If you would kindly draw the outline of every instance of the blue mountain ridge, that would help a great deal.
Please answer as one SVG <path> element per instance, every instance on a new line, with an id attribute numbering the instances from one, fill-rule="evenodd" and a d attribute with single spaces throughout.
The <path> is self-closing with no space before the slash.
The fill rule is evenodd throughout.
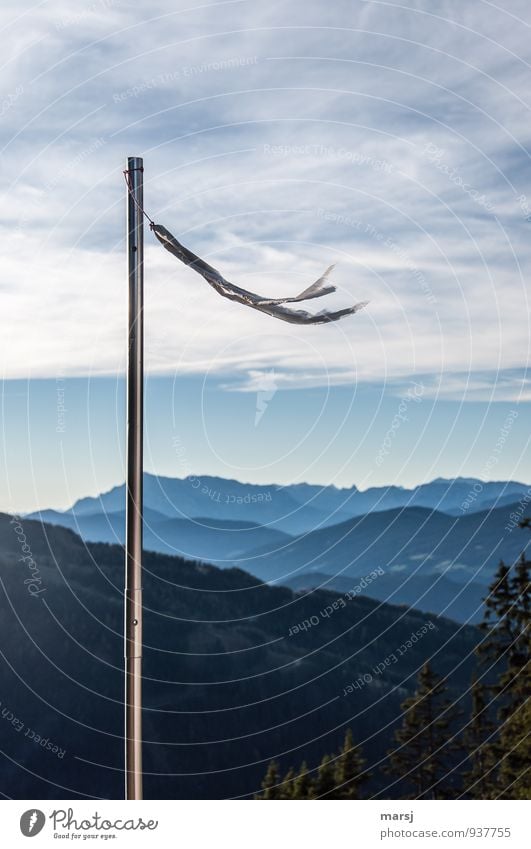
<path id="1" fill-rule="evenodd" d="M 289 585 L 297 589 L 316 585 L 312 574 L 324 575 L 328 581 L 354 581 L 379 567 L 385 574 L 362 590 L 365 595 L 447 615 L 461 621 L 478 621 L 482 615 L 482 600 L 500 558 L 514 563 L 529 539 L 516 531 L 510 517 L 515 511 L 525 515 L 530 487 L 514 481 L 482 483 L 474 479 L 437 480 L 414 488 L 382 487 L 360 492 L 356 487 L 342 489 L 305 484 L 260 486 L 212 477 L 176 479 L 145 475 L 144 546 L 149 550 L 246 570 L 265 582 Z M 79 500 L 69 511 L 42 511 L 30 517 L 70 528 L 88 542 L 124 543 L 125 524 L 124 489 L 121 485 L 98 497 Z M 369 505 L 366 513 L 355 512 Z"/>

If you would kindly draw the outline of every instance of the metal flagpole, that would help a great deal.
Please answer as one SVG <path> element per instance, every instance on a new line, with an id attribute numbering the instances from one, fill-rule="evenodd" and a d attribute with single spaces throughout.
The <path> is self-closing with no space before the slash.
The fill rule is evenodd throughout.
<path id="1" fill-rule="evenodd" d="M 126 531 L 124 647 L 125 651 L 125 798 L 129 800 L 143 799 L 142 752 L 142 599 L 143 491 L 143 213 L 143 159 L 130 156 L 127 160 L 127 243 L 129 308 L 128 317 L 127 410 Z"/>
<path id="2" fill-rule="evenodd" d="M 141 800 L 143 796 L 142 749 L 142 566 L 143 520 L 143 256 L 144 216 L 148 219 L 157 239 L 180 260 L 203 276 L 221 295 L 290 322 L 307 324 L 330 322 L 354 313 L 365 306 L 366 301 L 338 311 L 322 311 L 314 315 L 302 310 L 289 311 L 283 304 L 319 297 L 334 290 L 335 286 L 325 285 L 325 279 L 331 268 L 315 283 L 296 297 L 270 300 L 232 285 L 214 269 L 178 242 L 166 229 L 155 224 L 143 210 L 143 158 L 129 156 L 125 173 L 127 184 L 127 246 L 129 303 L 128 324 L 127 402 L 126 538 L 124 639 L 125 659 L 125 797 L 129 800 Z"/>

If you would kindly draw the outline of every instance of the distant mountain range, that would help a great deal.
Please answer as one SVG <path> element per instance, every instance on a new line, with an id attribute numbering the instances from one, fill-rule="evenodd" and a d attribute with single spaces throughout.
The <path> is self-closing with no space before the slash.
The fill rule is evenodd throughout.
<path id="1" fill-rule="evenodd" d="M 305 484 L 259 486 L 216 477 L 188 477 L 183 479 L 153 476 L 147 472 L 144 476 L 144 505 L 146 509 L 170 518 L 194 519 L 204 517 L 221 520 L 249 522 L 264 526 L 272 526 L 289 534 L 296 535 L 374 512 L 409 507 L 423 507 L 454 515 L 476 512 L 517 502 L 531 491 L 530 485 L 513 481 L 483 482 L 472 478 L 440 479 L 409 489 L 394 486 L 374 487 L 361 492 L 355 486 L 343 489 Z M 78 518 L 103 514 L 119 514 L 125 510 L 125 485 L 120 485 L 99 496 L 78 500 L 67 513 Z M 45 519 L 66 515 L 51 510 L 31 515 Z"/>
<path id="2" fill-rule="evenodd" d="M 438 480 L 409 490 L 396 487 L 382 487 L 364 491 L 304 485 L 258 487 L 215 477 L 175 479 L 145 475 L 145 549 L 245 569 L 264 581 L 304 588 L 324 583 L 335 588 L 341 579 L 354 580 L 379 567 L 386 573 L 362 591 L 369 596 L 447 615 L 461 621 L 479 622 L 486 588 L 501 557 L 511 564 L 529 544 L 531 537 L 511 527 L 510 513 L 530 514 L 530 486 L 516 482 L 481 482 L 475 479 Z M 84 540 L 123 544 L 125 527 L 125 489 L 121 485 L 98 497 L 82 499 L 66 512 L 46 510 L 28 517 L 74 529 Z"/>
<path id="3" fill-rule="evenodd" d="M 428 658 L 436 672 L 448 677 L 450 698 L 461 701 L 471 682 L 478 629 L 355 595 L 342 606 L 335 604 L 343 588 L 307 593 L 265 584 L 241 570 L 206 565 L 147 551 L 144 560 L 144 759 L 146 799 L 251 797 L 258 789 L 270 758 L 277 757 L 284 771 L 306 759 L 314 769 L 324 753 L 336 750 L 348 725 L 363 748 L 374 776 L 366 790 L 392 799 L 397 790 L 379 769 L 400 716 L 400 703 L 413 691 L 417 671 Z M 13 799 L 121 798 L 123 784 L 123 547 L 98 543 L 85 543 L 70 530 L 23 518 L 21 526 L 0 513 L 0 749 L 3 753 L 0 792 Z M 37 581 L 40 595 L 31 595 L 27 581 Z"/>

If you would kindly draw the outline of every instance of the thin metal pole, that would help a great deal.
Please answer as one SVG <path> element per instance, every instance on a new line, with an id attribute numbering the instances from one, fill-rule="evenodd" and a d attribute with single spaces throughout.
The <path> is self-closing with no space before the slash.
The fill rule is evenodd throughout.
<path id="1" fill-rule="evenodd" d="M 124 635 L 125 668 L 125 798 L 129 800 L 143 799 L 142 752 L 142 589 L 143 503 L 143 214 L 143 159 L 130 156 L 127 160 L 127 175 L 129 190 L 127 194 L 127 246 L 129 309 L 128 318 L 127 407 L 127 435 L 125 605 Z"/>

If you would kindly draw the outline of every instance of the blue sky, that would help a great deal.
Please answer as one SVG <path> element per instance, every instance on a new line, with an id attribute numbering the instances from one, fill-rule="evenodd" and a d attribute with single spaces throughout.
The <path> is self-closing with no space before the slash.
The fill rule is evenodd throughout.
<path id="1" fill-rule="evenodd" d="M 530 339 L 528 285 L 531 262 L 530 99 L 531 11 L 525 2 L 427 2 L 258 3 L 241 0 L 208 4 L 98 0 L 76 9 L 66 2 L 18 3 L 2 3 L 3 65 L 0 87 L 3 179 L 0 351 L 3 379 L 3 445 L 0 508 L 8 510 L 67 505 L 80 496 L 105 489 L 123 478 L 123 386 L 126 310 L 123 165 L 126 155 L 144 155 L 147 211 L 235 282 L 271 295 L 294 294 L 335 261 L 333 306 L 370 299 L 367 310 L 332 327 L 296 327 L 222 300 L 198 276 L 178 264 L 147 234 L 146 262 L 147 468 L 161 474 L 213 473 L 259 482 L 302 480 L 343 485 L 412 484 L 441 475 L 464 474 L 531 481 L 527 423 L 531 390 L 526 370 Z M 407 405 L 389 453 L 375 461 L 401 403 Z M 487 462 L 511 411 L 516 411 L 495 466 Z M 64 392 L 64 430 L 57 431 L 58 399 Z M 186 469 L 176 453 L 175 439 L 185 445 Z M 415 384 L 420 398 L 403 402 Z"/>
<path id="2" fill-rule="evenodd" d="M 242 392 L 223 389 L 219 379 L 152 377 L 147 380 L 145 466 L 149 472 L 178 477 L 212 474 L 265 484 L 304 481 L 350 486 L 354 483 L 361 489 L 392 483 L 409 486 L 438 477 L 469 476 L 530 481 L 528 406 L 502 401 L 492 404 L 431 398 L 421 376 L 392 394 L 376 384 Z M 3 460 L 0 466 L 2 508 L 25 512 L 44 506 L 67 508 L 81 495 L 96 495 L 124 480 L 124 409 L 125 389 L 123 377 L 88 379 L 6 381 L 3 394 L 4 424 Z"/>

